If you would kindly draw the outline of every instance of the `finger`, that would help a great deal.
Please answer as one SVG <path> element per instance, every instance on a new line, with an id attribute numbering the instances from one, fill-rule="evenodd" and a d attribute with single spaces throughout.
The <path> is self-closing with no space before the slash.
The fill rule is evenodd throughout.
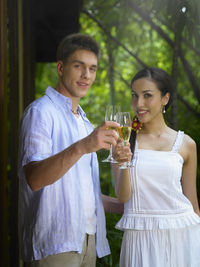
<path id="1" fill-rule="evenodd" d="M 120 149 L 116 149 L 114 152 L 115 157 L 119 160 L 122 161 L 120 160 L 125 160 L 125 159 L 129 161 L 131 160 L 132 156 L 132 152 L 130 151 L 127 152 L 127 151 Z"/>
<path id="2" fill-rule="evenodd" d="M 130 148 L 122 146 L 117 145 L 115 148 L 116 152 L 120 154 L 132 155 L 132 153 L 130 149 Z"/>
<path id="3" fill-rule="evenodd" d="M 131 153 L 127 154 L 119 153 L 121 154 L 115 153 L 116 157 L 119 157 L 117 158 L 121 159 L 125 158 L 130 160 L 132 156 L 132 154 Z"/>
<path id="4" fill-rule="evenodd" d="M 119 157 L 115 156 L 114 158 L 116 158 L 114 159 L 120 163 L 126 162 L 130 162 L 130 158 L 126 157 Z"/>
<path id="5" fill-rule="evenodd" d="M 120 138 L 119 137 L 119 136 L 116 130 L 112 129 L 109 129 L 102 126 L 100 126 L 94 130 L 96 134 L 96 135 L 103 136 L 111 136 L 115 138 L 116 139 Z"/>
<path id="6" fill-rule="evenodd" d="M 123 146 L 123 139 L 119 137 L 117 140 L 117 146 Z"/>
<path id="7" fill-rule="evenodd" d="M 112 146 L 115 147 L 117 143 L 117 141 L 115 137 L 111 136 L 107 136 L 104 138 L 104 142 L 114 145 Z"/>
<path id="8" fill-rule="evenodd" d="M 107 128 L 105 129 L 110 128 L 116 128 L 120 126 L 117 122 L 111 121 L 105 121 L 103 125 L 103 127 Z"/>
<path id="9" fill-rule="evenodd" d="M 102 149 L 110 150 L 110 144 L 106 142 L 102 145 Z"/>
<path id="10" fill-rule="evenodd" d="M 117 142 L 119 138 L 119 137 L 118 133 L 114 130 L 107 130 L 104 132 L 105 136 L 110 137 L 115 139 L 116 143 L 117 143 Z"/>

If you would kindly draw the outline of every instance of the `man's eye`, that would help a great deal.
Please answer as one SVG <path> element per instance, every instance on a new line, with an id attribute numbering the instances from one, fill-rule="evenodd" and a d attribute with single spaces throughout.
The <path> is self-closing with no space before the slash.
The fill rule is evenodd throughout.
<path id="1" fill-rule="evenodd" d="M 96 73 L 96 68 L 92 68 L 94 67 L 90 68 L 90 71 L 94 73 L 95 71 Z"/>
<path id="2" fill-rule="evenodd" d="M 74 68 L 80 68 L 80 65 L 78 64 L 73 65 L 76 67 Z"/>

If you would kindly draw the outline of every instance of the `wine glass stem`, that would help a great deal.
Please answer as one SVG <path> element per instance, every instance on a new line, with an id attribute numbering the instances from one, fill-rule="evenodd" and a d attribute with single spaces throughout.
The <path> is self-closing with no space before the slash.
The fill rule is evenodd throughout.
<path id="1" fill-rule="evenodd" d="M 110 148 L 110 157 L 114 157 L 112 156 L 113 154 L 113 148 L 111 143 Z"/>

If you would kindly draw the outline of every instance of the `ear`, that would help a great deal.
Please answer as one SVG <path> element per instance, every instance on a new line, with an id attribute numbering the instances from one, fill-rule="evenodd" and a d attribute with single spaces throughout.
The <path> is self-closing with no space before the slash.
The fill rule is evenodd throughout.
<path id="1" fill-rule="evenodd" d="M 60 59 L 57 63 L 57 71 L 60 77 L 61 76 L 63 75 L 63 63 Z"/>
<path id="2" fill-rule="evenodd" d="M 168 101 L 169 102 L 170 97 L 170 93 L 169 92 L 165 94 L 162 98 L 162 102 L 164 106 L 167 105 Z"/>

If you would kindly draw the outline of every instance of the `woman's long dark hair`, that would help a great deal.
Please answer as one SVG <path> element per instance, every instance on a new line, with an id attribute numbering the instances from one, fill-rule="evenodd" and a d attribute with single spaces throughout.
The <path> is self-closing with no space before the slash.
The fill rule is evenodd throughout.
<path id="1" fill-rule="evenodd" d="M 130 148 L 133 155 L 132 154 L 132 158 L 133 158 L 135 150 L 136 140 L 136 134 L 137 136 L 136 131 L 132 130 L 131 132 L 130 141 L 129 139 L 130 144 Z"/>
<path id="2" fill-rule="evenodd" d="M 151 67 L 146 67 L 138 72 L 133 78 L 131 82 L 131 89 L 133 84 L 136 80 L 138 80 L 142 78 L 146 78 L 156 83 L 157 87 L 160 91 L 162 96 L 166 95 L 166 93 L 170 93 L 170 98 L 166 106 L 165 105 L 165 110 L 167 110 L 170 105 L 172 101 L 173 95 L 173 89 L 170 77 L 165 71 L 159 68 Z M 130 147 L 133 154 L 134 155 L 136 140 L 136 131 L 132 130 L 131 132 L 130 141 Z"/>

